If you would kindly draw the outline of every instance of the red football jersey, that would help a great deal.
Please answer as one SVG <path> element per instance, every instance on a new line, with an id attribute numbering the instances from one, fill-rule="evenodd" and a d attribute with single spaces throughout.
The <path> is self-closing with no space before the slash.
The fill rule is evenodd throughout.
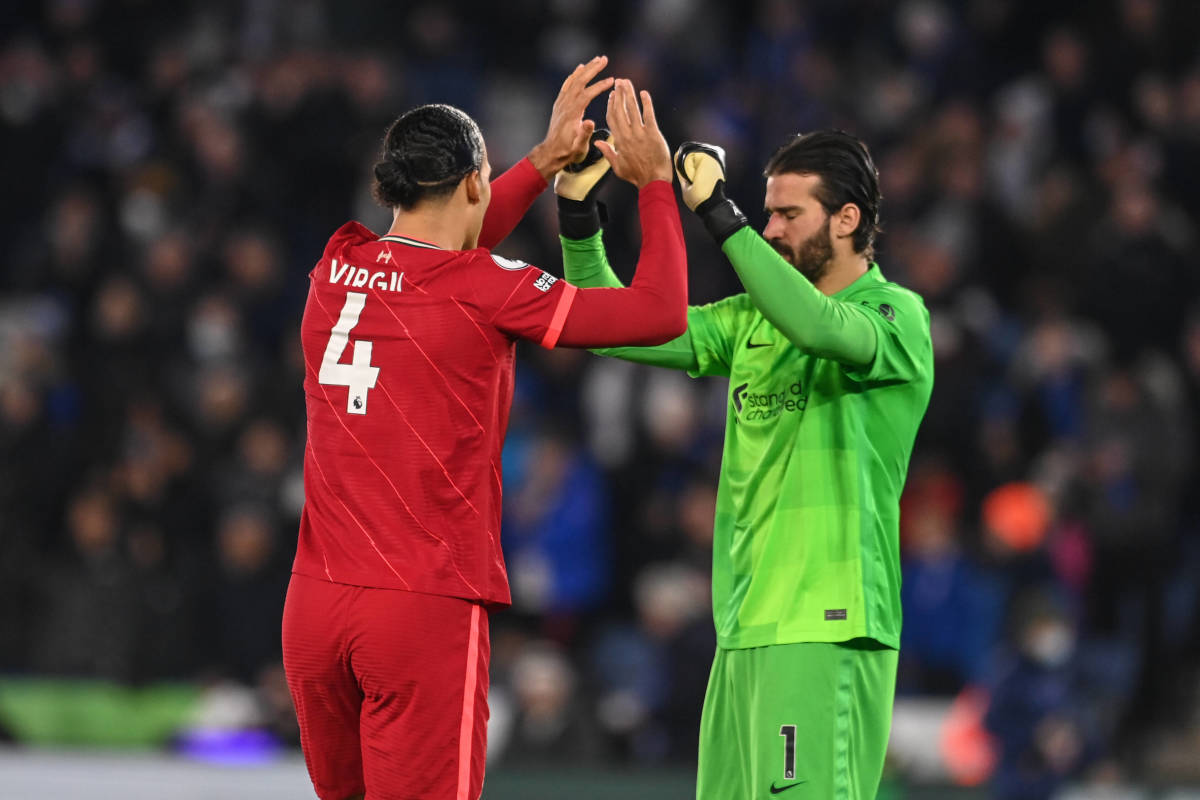
<path id="1" fill-rule="evenodd" d="M 486 248 L 454 252 L 401 236 L 380 237 L 354 221 L 336 231 L 310 278 L 310 289 L 302 324 L 308 430 L 305 458 L 305 497 L 294 572 L 351 585 L 403 589 L 507 605 L 511 597 L 501 550 L 501 453 L 512 398 L 515 343 L 521 337 L 553 348 L 575 295 L 575 287 L 525 263 L 492 255 Z"/>

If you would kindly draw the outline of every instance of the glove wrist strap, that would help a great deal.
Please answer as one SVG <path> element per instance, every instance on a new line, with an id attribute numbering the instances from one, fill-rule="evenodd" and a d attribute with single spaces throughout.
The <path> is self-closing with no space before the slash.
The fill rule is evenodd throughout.
<path id="1" fill-rule="evenodd" d="M 749 224 L 745 216 L 733 201 L 727 198 L 713 196 L 696 207 L 696 211 L 709 233 L 716 241 L 719 246 L 733 234 Z"/>
<path id="2" fill-rule="evenodd" d="M 565 238 L 579 240 L 586 239 L 600 231 L 604 215 L 602 205 L 594 200 L 572 200 L 558 195 L 557 200 L 560 232 Z"/>

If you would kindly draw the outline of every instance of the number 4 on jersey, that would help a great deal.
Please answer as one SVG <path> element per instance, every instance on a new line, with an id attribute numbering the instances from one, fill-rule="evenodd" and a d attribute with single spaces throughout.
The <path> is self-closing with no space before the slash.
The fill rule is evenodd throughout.
<path id="1" fill-rule="evenodd" d="M 322 360 L 318 378 L 321 385 L 348 387 L 347 413 L 365 415 L 367 411 L 367 395 L 369 390 L 375 387 L 380 368 L 370 365 L 374 343 L 357 339 L 354 343 L 352 361 L 348 364 L 338 363 L 348 343 L 350 331 L 357 325 L 367 297 L 365 293 L 349 292 L 337 322 L 332 329 Z"/>

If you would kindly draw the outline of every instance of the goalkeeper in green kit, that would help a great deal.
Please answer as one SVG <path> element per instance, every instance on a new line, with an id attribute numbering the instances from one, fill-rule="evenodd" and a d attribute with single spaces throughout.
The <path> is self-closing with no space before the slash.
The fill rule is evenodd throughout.
<path id="1" fill-rule="evenodd" d="M 787 800 L 874 798 L 880 782 L 890 729 L 901 627 L 898 508 L 913 442 L 932 390 L 933 362 L 928 313 L 919 295 L 887 281 L 872 259 L 880 205 L 877 170 L 863 142 L 838 130 L 798 135 L 779 149 L 765 167 L 767 224 L 761 237 L 724 192 L 724 152 L 711 145 L 686 142 L 674 156 L 685 203 L 697 213 L 738 274 L 747 292 L 688 310 L 688 331 L 666 345 L 598 350 L 604 355 L 686 371 L 693 376 L 726 376 L 730 384 L 713 545 L 713 613 L 718 640 L 701 720 L 697 796 L 701 800 L 745 800 L 787 793 Z M 582 287 L 620 286 L 605 257 L 594 195 L 609 165 L 603 159 L 559 173 L 556 180 L 566 279 Z M 621 145 L 599 138 L 597 148 L 607 156 Z"/>

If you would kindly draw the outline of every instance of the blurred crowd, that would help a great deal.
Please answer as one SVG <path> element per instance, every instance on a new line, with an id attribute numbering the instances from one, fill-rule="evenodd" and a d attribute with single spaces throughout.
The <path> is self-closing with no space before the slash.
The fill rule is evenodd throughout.
<path id="1" fill-rule="evenodd" d="M 503 3 L 234 0 L 5 2 L 0 53 L 0 238 L 7 250 L 0 264 L 0 672 L 104 678 L 133 684 L 173 678 L 251 687 L 280 736 L 294 737 L 277 636 L 303 494 L 301 464 L 305 432 L 298 325 L 310 270 L 330 233 L 351 217 L 382 233 L 390 217 L 370 202 L 369 177 L 387 123 L 419 102 L 453 102 L 480 120 L 494 166 L 508 167 L 542 137 L 558 82 L 578 62 L 604 51 L 615 73 L 652 92 L 668 141 L 709 140 L 728 149 L 729 192 L 760 226 L 764 161 L 793 132 L 840 126 L 866 139 L 880 168 L 884 200 L 878 259 L 885 276 L 921 293 L 931 309 L 937 380 L 903 497 L 904 628 L 900 698 L 983 693 L 996 797 L 1047 798 L 1066 781 L 1193 775 L 1200 769 L 1200 498 L 1195 482 L 1200 402 L 1200 272 L 1193 263 L 1200 203 L 1200 5 L 1188 0 L 1103 0 L 1085 5 L 988 0 L 766 0 L 742 5 L 705 0 L 519 0 Z M 492 754 L 511 761 L 562 759 L 656 763 L 691 760 L 714 639 L 707 600 L 711 529 L 728 386 L 573 352 L 522 346 L 505 466 L 504 541 L 515 607 L 493 618 Z M 693 303 L 709 302 L 740 290 L 735 275 L 692 217 L 685 213 Z M 560 271 L 554 204 L 546 196 L 497 252 Z M 631 276 L 639 232 L 632 188 L 607 189 L 609 254 L 619 275 Z"/>

